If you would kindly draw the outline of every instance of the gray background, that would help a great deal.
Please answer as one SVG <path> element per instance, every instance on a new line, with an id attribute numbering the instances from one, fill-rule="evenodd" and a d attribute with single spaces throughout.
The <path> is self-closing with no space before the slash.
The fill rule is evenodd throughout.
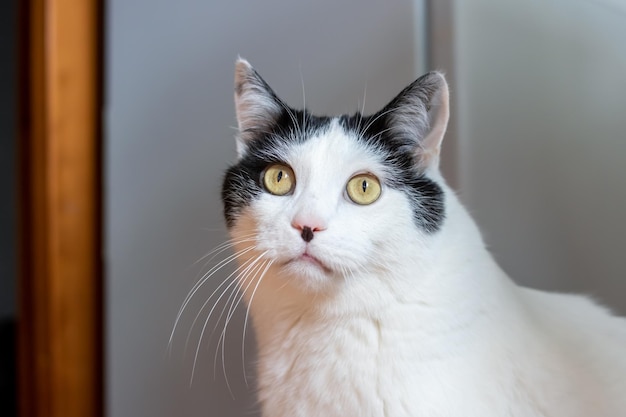
<path id="1" fill-rule="evenodd" d="M 444 144 L 446 173 L 478 221 L 491 249 L 505 269 L 521 284 L 548 289 L 590 293 L 622 313 L 626 312 L 624 274 L 626 191 L 625 88 L 626 61 L 626 12 L 617 1 L 551 1 L 501 2 L 493 0 L 437 1 L 430 24 L 432 62 L 427 65 L 420 55 L 426 32 L 421 2 L 325 1 L 320 2 L 157 0 L 109 0 L 108 5 L 107 49 L 106 168 L 107 368 L 107 412 L 109 416 L 237 416 L 254 414 L 252 387 L 246 388 L 241 360 L 241 316 L 228 325 L 223 371 L 218 345 L 219 333 L 202 343 L 193 383 L 189 385 L 200 326 L 193 327 L 186 355 L 185 339 L 203 299 L 219 281 L 218 277 L 202 289 L 182 319 L 169 356 L 166 348 L 176 313 L 189 289 L 208 266 L 193 263 L 227 238 L 222 223 L 219 190 L 223 170 L 234 156 L 232 87 L 234 58 L 239 54 L 248 58 L 284 100 L 297 107 L 302 103 L 302 79 L 306 89 L 306 106 L 319 113 L 355 112 L 367 87 L 366 110 L 375 111 L 427 67 L 446 69 L 452 85 L 454 128 Z M 252 339 L 248 332 L 246 356 L 253 360 Z M 224 372 L 234 395 L 228 392 Z"/>
<path id="2" fill-rule="evenodd" d="M 455 97 L 457 106 L 459 187 L 464 200 L 481 226 L 491 250 L 505 269 L 519 282 L 530 286 L 562 291 L 588 293 L 626 315 L 626 221 L 626 53 L 626 3 L 617 0 L 500 2 L 489 0 L 456 1 L 455 68 L 457 79 Z"/>

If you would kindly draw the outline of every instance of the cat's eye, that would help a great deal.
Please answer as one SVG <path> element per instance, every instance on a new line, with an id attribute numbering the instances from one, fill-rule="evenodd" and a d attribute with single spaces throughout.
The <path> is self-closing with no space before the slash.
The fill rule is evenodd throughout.
<path id="1" fill-rule="evenodd" d="M 361 205 L 368 205 L 373 203 L 380 197 L 381 191 L 381 186 L 379 181 L 373 174 L 362 173 L 364 174 L 358 174 L 352 177 L 347 183 L 346 190 L 349 198 L 355 203 Z"/>
<path id="2" fill-rule="evenodd" d="M 292 169 L 286 165 L 280 164 L 274 164 L 266 168 L 262 178 L 265 189 L 270 193 L 279 196 L 287 195 L 292 192 L 295 186 L 295 176 Z"/>

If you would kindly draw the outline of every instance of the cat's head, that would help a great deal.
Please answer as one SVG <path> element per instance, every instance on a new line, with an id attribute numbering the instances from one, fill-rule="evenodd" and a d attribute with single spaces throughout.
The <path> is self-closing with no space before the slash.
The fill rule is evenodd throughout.
<path id="1" fill-rule="evenodd" d="M 241 252 L 240 257 L 243 263 L 268 265 L 289 283 L 307 290 L 320 290 L 334 283 L 359 276 L 363 272 L 385 272 L 400 265 L 409 252 L 427 248 L 429 239 L 437 234 L 446 218 L 443 189 L 437 179 L 440 147 L 448 119 L 448 88 L 443 76 L 436 72 L 426 74 L 408 86 L 380 111 L 368 117 L 360 114 L 332 117 L 319 117 L 287 106 L 245 60 L 239 59 L 236 65 L 235 82 L 235 99 L 238 124 L 236 163 L 228 169 L 223 183 L 222 196 L 227 225 Z"/>

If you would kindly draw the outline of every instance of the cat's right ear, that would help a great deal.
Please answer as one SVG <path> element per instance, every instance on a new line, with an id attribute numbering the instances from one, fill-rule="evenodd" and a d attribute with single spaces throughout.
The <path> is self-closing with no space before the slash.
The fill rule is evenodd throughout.
<path id="1" fill-rule="evenodd" d="M 272 125 L 280 115 L 284 105 L 269 86 L 245 59 L 237 58 L 235 69 L 235 103 L 238 126 L 237 145 L 237 154 L 239 159 L 244 155 L 249 144 L 260 132 L 268 131 Z"/>
<path id="2" fill-rule="evenodd" d="M 412 143 L 413 151 L 417 165 L 423 169 L 438 168 L 441 145 L 447 127 L 449 116 L 449 97 L 448 86 L 443 74 L 433 71 L 419 78 L 397 95 L 379 114 L 384 115 L 390 130 L 397 137 L 405 138 L 407 143 Z"/>

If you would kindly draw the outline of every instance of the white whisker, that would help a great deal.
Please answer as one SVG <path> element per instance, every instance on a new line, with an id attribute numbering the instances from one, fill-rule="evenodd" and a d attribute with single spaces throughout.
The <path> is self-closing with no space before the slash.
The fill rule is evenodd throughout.
<path id="1" fill-rule="evenodd" d="M 358 132 L 359 136 L 363 136 L 372 125 L 379 119 L 389 113 L 393 112 L 397 108 L 390 108 L 385 111 L 381 113 L 380 113 L 370 121 L 362 131 Z"/>
<path id="2" fill-rule="evenodd" d="M 235 296 L 229 306 L 227 316 L 225 320 L 224 326 L 217 344 L 216 353 L 214 356 L 214 377 L 216 367 L 217 355 L 220 350 L 220 341 L 221 343 L 221 352 L 222 368 L 226 383 L 232 398 L 234 399 L 234 395 L 231 389 L 225 367 L 225 353 L 226 333 L 228 325 L 235 311 L 236 306 L 241 300 L 245 291 L 247 290 L 267 260 L 263 261 L 259 265 L 259 262 L 267 252 L 264 253 L 255 258 L 251 265 L 251 268 L 243 272 L 245 278 L 241 279 L 238 275 L 238 282 L 240 282 L 240 286 L 235 288 L 231 293 L 230 300 L 233 295 L 237 294 L 237 288 L 242 288 L 244 282 L 249 279 L 249 282 L 244 289 L 241 290 L 239 297 Z M 225 312 L 226 305 L 222 311 L 222 315 Z M 228 299 L 225 303 L 228 304 Z"/>
<path id="3" fill-rule="evenodd" d="M 206 328 L 214 310 L 218 306 L 220 301 L 224 296 L 230 287 L 237 283 L 237 279 L 233 279 L 231 283 L 225 288 L 221 295 L 217 298 L 206 319 L 203 325 L 194 357 L 191 379 L 190 383 L 192 383 L 194 378 L 195 368 L 197 362 L 199 351 Z M 251 262 L 253 264 L 263 255 L 261 255 Z M 228 277 L 231 277 L 236 271 L 235 272 Z"/>
<path id="4" fill-rule="evenodd" d="M 366 83 L 364 90 L 363 101 L 361 109 L 361 115 L 364 115 L 365 107 L 366 95 L 367 89 L 367 85 Z"/>
<path id="5" fill-rule="evenodd" d="M 264 270 L 258 278 L 247 305 L 245 317 L 244 322 L 242 338 L 242 364 L 244 371 L 244 380 L 247 387 L 248 387 L 248 382 L 245 370 L 245 341 L 246 331 L 251 305 L 255 294 L 263 278 L 269 269 L 272 265 L 274 261 L 272 258 L 266 265 Z"/>
<path id="6" fill-rule="evenodd" d="M 297 120 L 295 116 L 289 107 L 281 101 L 280 102 L 281 106 L 283 107 L 288 114 L 295 127 L 298 128 L 299 125 Z"/>
<path id="7" fill-rule="evenodd" d="M 225 330 L 234 312 L 234 308 L 240 301 L 248 285 L 250 285 L 245 283 L 250 279 L 250 284 L 253 280 L 253 277 L 263 266 L 258 264 L 267 251 L 253 260 L 251 260 L 248 266 L 238 275 L 236 281 L 240 284 L 235 287 L 226 301 L 218 318 L 209 338 L 212 337 L 226 311 L 227 306 L 229 311 L 226 315 L 224 327 L 218 340 L 218 347 L 221 340 L 225 333 Z M 239 293 L 238 298 L 233 296 Z M 214 361 L 214 372 L 215 370 L 215 365 L 216 361 Z"/>
<path id="8" fill-rule="evenodd" d="M 250 234 L 250 237 L 238 239 L 239 240 L 230 240 L 218 246 L 206 254 L 201 257 L 192 264 L 192 266 L 196 265 L 203 260 L 209 257 L 205 262 L 201 268 L 204 268 L 214 259 L 220 254 L 229 249 L 233 247 L 242 243 L 252 242 L 256 241 L 256 238 L 252 237 L 256 234 Z"/>
<path id="9" fill-rule="evenodd" d="M 190 301 L 198 291 L 211 276 L 236 259 L 240 256 L 254 249 L 254 246 L 249 246 L 229 256 L 218 263 L 207 272 L 203 276 L 192 288 L 184 300 L 182 305 L 179 310 L 174 323 L 168 343 L 168 348 L 171 353 L 171 348 L 174 334 L 184 311 Z"/>
<path id="10" fill-rule="evenodd" d="M 302 134 L 303 138 L 306 132 L 306 101 L 305 88 L 302 70 L 302 69 L 301 65 L 299 69 L 302 87 L 303 102 L 302 117 L 303 121 L 302 128 Z"/>
<path id="11" fill-rule="evenodd" d="M 229 311 L 229 315 L 226 319 L 224 326 L 219 338 L 218 343 L 214 357 L 214 374 L 216 367 L 218 353 L 222 352 L 221 353 L 222 370 L 226 381 L 227 386 L 232 397 L 233 395 L 231 390 L 230 392 L 230 385 L 228 381 L 228 378 L 225 367 L 225 353 L 226 333 L 228 325 L 232 316 L 233 312 Z M 256 266 L 249 276 L 250 280 L 245 289 L 240 290 L 241 296 L 246 291 L 250 285 L 254 280 L 256 276 L 263 266 L 267 261 L 263 261 L 265 262 Z M 220 341 L 221 343 L 221 350 L 220 347 Z M 242 299 L 240 297 L 238 301 Z"/>
<path id="12" fill-rule="evenodd" d="M 358 123 L 356 129 L 357 132 L 361 132 L 361 128 L 364 116 L 364 112 L 365 106 L 366 97 L 367 85 L 365 85 L 363 97 L 363 101 L 361 105 L 361 110 L 360 110 Z"/>
<path id="13" fill-rule="evenodd" d="M 388 131 L 392 130 L 394 128 L 390 127 L 385 129 L 375 134 L 372 138 L 372 139 L 376 139 L 377 138 Z"/>
<path id="14" fill-rule="evenodd" d="M 243 262 L 237 269 L 227 276 L 205 301 L 202 305 L 195 317 L 189 329 L 185 343 L 185 352 L 186 352 L 190 336 L 193 329 L 199 317 L 204 309 L 208 304 L 213 297 L 220 289 L 227 282 L 236 274 L 243 269 L 244 274 L 248 267 L 249 269 L 251 262 L 253 265 L 253 260 L 250 259 Z M 222 291 L 224 292 L 233 286 L 237 281 L 238 276 L 231 280 L 233 281 Z"/>

